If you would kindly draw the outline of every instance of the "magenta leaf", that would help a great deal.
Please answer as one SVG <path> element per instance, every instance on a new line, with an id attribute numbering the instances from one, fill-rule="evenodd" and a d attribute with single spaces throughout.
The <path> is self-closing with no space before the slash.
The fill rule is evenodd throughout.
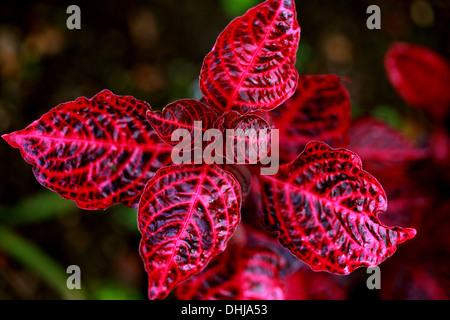
<path id="1" fill-rule="evenodd" d="M 221 254 L 214 259 L 203 272 L 180 285 L 176 290 L 176 294 L 179 299 L 212 300 L 279 300 L 284 299 L 284 284 L 280 275 L 280 270 L 284 267 L 285 261 L 283 257 L 266 241 L 253 241 L 251 232 L 244 237 L 248 238 L 245 244 L 238 240 L 234 242 Z M 251 230 L 245 229 L 246 233 Z"/>
<path id="2" fill-rule="evenodd" d="M 256 164 L 269 155 L 271 148 L 271 128 L 264 119 L 256 115 L 242 115 L 235 111 L 229 111 L 218 118 L 214 125 L 224 134 L 224 140 L 232 143 L 233 148 L 226 148 L 226 142 L 222 151 L 221 155 L 233 163 L 244 164 Z"/>
<path id="3" fill-rule="evenodd" d="M 344 149 L 333 149 L 321 142 L 312 142 L 307 145 L 303 153 L 295 160 L 288 164 L 281 166 L 278 174 L 271 176 L 261 176 L 264 208 L 263 226 L 268 230 L 278 232 L 278 241 L 315 271 L 326 271 L 338 274 L 348 274 L 358 267 L 378 265 L 396 251 L 396 245 L 414 237 L 416 230 L 397 227 L 388 227 L 381 224 L 377 216 L 386 210 L 387 205 L 385 193 L 376 179 L 362 169 L 361 161 L 357 155 Z"/>
<path id="4" fill-rule="evenodd" d="M 151 108 L 146 102 L 137 100 L 130 96 L 117 96 L 106 89 L 90 99 L 82 97 L 74 101 L 61 104 L 50 111 L 24 129 L 7 135 L 2 136 L 12 147 L 19 148 L 24 159 L 33 166 L 33 171 L 36 178 L 42 185 L 56 192 L 65 198 L 75 201 L 81 209 L 104 209 L 119 202 L 127 206 L 136 206 L 146 183 L 158 169 L 170 163 L 170 147 L 161 142 L 146 120 L 145 113 Z"/>
<path id="5" fill-rule="evenodd" d="M 351 117 L 351 109 L 349 93 L 346 88 L 342 85 L 341 80 L 337 75 L 331 74 L 326 75 L 308 75 L 300 77 L 298 86 L 294 95 L 278 108 L 271 112 L 274 127 L 280 130 L 280 141 L 282 141 L 280 147 L 284 155 L 291 159 L 297 156 L 307 143 L 311 141 L 322 141 L 334 147 L 345 147 L 349 141 L 348 133 Z"/>
<path id="6" fill-rule="evenodd" d="M 172 136 L 175 131 L 179 129 L 184 129 L 191 134 L 192 149 L 194 149 L 194 139 L 202 139 L 202 137 L 193 135 L 197 133 L 199 135 L 213 126 L 213 122 L 216 120 L 217 116 L 211 108 L 204 104 L 196 100 L 190 99 L 184 99 L 172 103 L 168 105 L 161 111 L 147 111 L 147 117 L 148 121 L 163 141 L 172 146 L 176 146 L 179 142 L 178 140 L 172 141 Z M 201 126 L 195 126 L 195 121 L 201 122 Z"/>
<path id="7" fill-rule="evenodd" d="M 421 46 L 404 43 L 394 43 L 387 52 L 385 58 L 385 68 L 389 79 L 393 86 L 403 99 L 412 107 L 423 111 L 432 117 L 434 121 L 441 122 L 448 113 L 450 105 L 450 65 L 445 59 L 429 49 Z"/>
<path id="8" fill-rule="evenodd" d="M 227 242 L 233 234 L 240 220 L 241 196 L 240 186 L 233 176 L 225 171 L 214 166 L 204 165 L 180 165 L 160 169 L 147 185 L 141 199 L 138 212 L 138 223 L 142 238 L 140 245 L 140 253 L 145 265 L 149 282 L 148 294 L 150 299 L 162 299 L 181 282 L 188 279 L 202 270 L 212 258 L 226 249 Z"/>
<path id="9" fill-rule="evenodd" d="M 251 9 L 244 15 L 233 20 L 219 36 L 213 49 L 204 60 L 200 78 L 200 88 L 209 105 L 219 114 L 232 110 L 242 113 L 267 111 L 275 108 L 291 96 L 295 90 L 297 83 L 298 73 L 295 68 L 296 54 L 300 37 L 300 28 L 296 19 L 295 3 L 291 0 L 269 0 Z"/>

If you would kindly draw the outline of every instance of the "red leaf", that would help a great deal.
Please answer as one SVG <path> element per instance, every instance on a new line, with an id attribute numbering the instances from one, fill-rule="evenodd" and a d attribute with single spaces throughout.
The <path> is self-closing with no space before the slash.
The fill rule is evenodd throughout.
<path id="1" fill-rule="evenodd" d="M 219 36 L 213 49 L 204 60 L 200 78 L 200 88 L 209 105 L 219 114 L 232 110 L 242 113 L 267 111 L 275 108 L 291 96 L 295 90 L 297 83 L 298 73 L 295 68 L 296 53 L 300 37 L 300 28 L 296 19 L 295 3 L 291 0 L 269 0 L 251 9 L 244 16 L 234 19 Z"/>
<path id="2" fill-rule="evenodd" d="M 172 146 L 178 145 L 179 141 L 172 141 L 172 134 L 179 129 L 185 129 L 191 134 L 192 148 L 193 150 L 194 139 L 199 138 L 194 136 L 194 131 L 196 130 L 201 133 L 208 129 L 212 128 L 213 124 L 217 117 L 214 111 L 206 105 L 196 100 L 190 99 L 183 99 L 167 105 L 162 111 L 147 111 L 147 117 L 148 121 L 163 141 Z M 195 121 L 201 121 L 202 126 L 197 128 L 193 125 Z"/>
<path id="3" fill-rule="evenodd" d="M 253 232 L 249 230 L 245 229 L 248 237 L 247 243 L 234 242 L 226 251 L 215 258 L 203 272 L 180 285 L 176 291 L 178 299 L 227 300 L 279 300 L 284 299 L 283 283 L 279 273 L 285 262 L 283 257 L 278 254 L 271 246 L 270 240 L 266 240 L 262 241 L 254 238 Z"/>
<path id="4" fill-rule="evenodd" d="M 146 102 L 137 100 L 130 96 L 117 96 L 106 89 L 90 99 L 82 97 L 74 101 L 61 104 L 46 114 L 23 130 L 2 136 L 12 147 L 19 148 L 24 159 L 33 166 L 33 171 L 36 178 L 42 185 L 56 192 L 65 198 L 75 201 L 81 209 L 104 209 L 116 203 L 122 203 L 128 206 L 136 206 L 145 185 L 158 169 L 170 162 L 170 154 L 171 148 L 161 142 L 146 120 L 145 113 L 150 107 Z"/>
<path id="5" fill-rule="evenodd" d="M 281 148 L 284 155 L 290 158 L 297 156 L 307 143 L 313 141 L 322 141 L 334 147 L 345 147 L 348 143 L 348 130 L 350 125 L 351 113 L 350 97 L 346 88 L 342 85 L 341 80 L 337 75 L 331 74 L 327 75 L 315 75 L 301 76 L 299 80 L 299 84 L 294 95 L 282 105 L 271 113 L 275 128 L 280 129 L 280 141 L 282 141 Z"/>
<path id="6" fill-rule="evenodd" d="M 371 170 L 383 171 L 388 168 L 402 166 L 407 162 L 424 159 L 429 155 L 429 151 L 425 149 L 421 149 L 415 146 L 413 142 L 408 139 L 400 133 L 383 122 L 379 120 L 371 118 L 364 118 L 352 123 L 350 130 L 350 142 L 348 148 L 357 153 L 365 163 L 365 166 L 369 166 Z"/>
<path id="7" fill-rule="evenodd" d="M 450 65 L 445 59 L 429 49 L 421 46 L 404 43 L 394 43 L 387 52 L 385 58 L 385 67 L 389 80 L 400 95 L 410 106 L 416 108 L 425 112 L 438 122 L 442 121 L 448 113 L 450 105 Z"/>
<path id="8" fill-rule="evenodd" d="M 143 260 L 148 274 L 149 284 L 148 294 L 150 299 L 164 299 L 170 291 L 181 282 L 188 279 L 202 270 L 212 258 L 224 250 L 228 241 L 233 234 L 240 219 L 241 196 L 238 182 L 227 172 L 217 167 L 205 165 L 180 165 L 160 169 L 147 185 L 142 196 L 138 212 L 139 216 L 138 223 L 142 238 L 140 245 L 140 253 Z"/>
<path id="9" fill-rule="evenodd" d="M 440 199 L 427 208 L 426 215 L 418 229 L 417 237 L 401 248 L 393 258 L 388 260 L 382 270 L 383 274 L 381 278 L 381 295 L 382 299 L 392 299 L 435 300 L 446 300 L 450 299 L 450 238 L 447 233 L 450 227 L 450 202 Z"/>
<path id="10" fill-rule="evenodd" d="M 288 164 L 281 166 L 278 174 L 274 176 L 261 176 L 263 196 L 264 215 L 263 222 L 264 227 L 271 231 L 277 231 L 279 242 L 315 271 L 326 271 L 338 274 L 348 274 L 358 267 L 378 265 L 396 251 L 396 245 L 414 237 L 416 230 L 383 226 L 376 216 L 386 210 L 386 199 L 383 189 L 376 179 L 363 170 L 361 162 L 357 155 L 344 149 L 332 149 L 323 143 L 313 142 L 307 145 L 303 153 L 295 160 Z"/>
<path id="11" fill-rule="evenodd" d="M 269 155 L 271 147 L 271 128 L 263 118 L 255 115 L 242 115 L 235 111 L 231 111 L 222 115 L 215 123 L 215 127 L 223 132 L 225 141 L 231 141 L 233 146 L 232 152 L 226 149 L 226 144 L 224 143 L 224 157 L 233 163 L 244 164 L 256 164 L 262 159 Z M 229 129 L 232 129 L 234 133 L 230 133 Z"/>
<path id="12" fill-rule="evenodd" d="M 285 300 L 343 300 L 348 298 L 347 294 L 345 278 L 335 275 L 327 273 L 316 273 L 309 269 L 301 268 L 300 269 L 288 276 L 285 281 Z"/>
<path id="13" fill-rule="evenodd" d="M 233 175 L 233 176 L 238 182 L 241 188 L 243 202 L 245 201 L 251 190 L 252 182 L 252 175 L 250 171 L 246 165 L 226 164 L 222 166 L 221 166 L 224 170 Z"/>

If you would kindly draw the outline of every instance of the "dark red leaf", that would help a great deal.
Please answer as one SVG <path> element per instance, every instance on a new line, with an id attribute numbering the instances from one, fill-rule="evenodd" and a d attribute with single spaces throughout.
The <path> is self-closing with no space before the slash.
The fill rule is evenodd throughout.
<path id="1" fill-rule="evenodd" d="M 381 298 L 386 299 L 441 300 L 446 300 L 450 299 L 450 238 L 447 233 L 450 227 L 450 201 L 444 202 L 440 200 L 430 205 L 426 211 L 426 215 L 418 229 L 417 237 L 403 246 L 393 258 L 386 261 L 386 265 L 382 267 L 381 288 Z"/>
<path id="2" fill-rule="evenodd" d="M 364 118 L 352 123 L 350 130 L 350 142 L 348 148 L 358 154 L 364 162 L 365 166 L 370 167 L 370 171 L 375 170 L 380 173 L 388 168 L 403 166 L 408 162 L 424 159 L 429 155 L 429 150 L 415 146 L 413 142 L 408 139 L 399 132 L 381 121 L 373 118 Z"/>
<path id="3" fill-rule="evenodd" d="M 288 164 L 281 166 L 278 174 L 271 176 L 261 176 L 263 196 L 264 215 L 263 222 L 264 227 L 271 231 L 277 231 L 279 241 L 301 260 L 306 263 L 315 271 L 326 271 L 338 274 L 348 274 L 358 267 L 378 265 L 396 251 L 396 245 L 414 237 L 416 230 L 397 227 L 388 227 L 381 224 L 376 215 L 385 211 L 387 206 L 385 193 L 376 179 L 362 169 L 361 161 L 357 155 L 344 149 L 332 149 L 324 143 L 312 142 L 307 145 L 303 153 L 295 160 Z"/>
<path id="4" fill-rule="evenodd" d="M 61 104 L 44 115 L 38 120 L 29 125 L 26 129 L 2 136 L 12 147 L 19 148 L 24 159 L 33 166 L 33 171 L 36 178 L 42 185 L 56 192 L 65 198 L 74 200 L 79 207 L 85 209 L 104 209 L 116 203 L 122 203 L 128 206 L 136 206 L 145 185 L 158 169 L 170 163 L 170 147 L 161 142 L 146 120 L 145 113 L 151 108 L 146 102 L 137 100 L 130 96 L 117 96 L 106 89 L 90 99 L 82 97 L 74 101 Z"/>
<path id="5" fill-rule="evenodd" d="M 433 131 L 430 138 L 430 151 L 432 158 L 434 167 L 438 169 L 442 178 L 444 178 L 446 182 L 450 184 L 450 136 L 448 132 L 449 126 L 446 131 L 446 129 L 442 127 L 436 126 Z"/>
<path id="6" fill-rule="evenodd" d="M 158 134 L 163 141 L 172 146 L 178 145 L 179 141 L 172 141 L 172 134 L 179 129 L 186 129 L 191 135 L 192 149 L 194 149 L 194 139 L 199 138 L 198 136 L 194 136 L 196 130 L 198 134 L 202 134 L 204 131 L 213 127 L 213 122 L 216 120 L 217 116 L 213 110 L 206 105 L 196 100 L 190 99 L 184 99 L 172 103 L 168 105 L 161 111 L 147 111 L 147 117 L 148 121 Z M 201 122 L 201 126 L 196 128 L 193 123 L 196 121 Z"/>
<path id="7" fill-rule="evenodd" d="M 448 113 L 450 105 L 450 65 L 445 59 L 426 47 L 404 43 L 394 43 L 387 52 L 385 58 L 385 67 L 389 80 L 400 95 L 410 106 L 423 111 L 429 115 L 436 121 L 441 122 Z"/>
<path id="8" fill-rule="evenodd" d="M 234 19 L 219 36 L 213 49 L 204 60 L 200 78 L 200 88 L 209 105 L 219 114 L 232 110 L 242 113 L 267 111 L 275 108 L 291 96 L 295 90 L 297 83 L 298 73 L 295 67 L 296 53 L 300 37 L 300 29 L 296 17 L 295 3 L 291 0 L 269 0 L 251 9 L 244 16 Z"/>
<path id="9" fill-rule="evenodd" d="M 246 229 L 245 230 L 246 243 L 243 244 L 239 241 L 235 242 L 226 251 L 215 258 L 203 272 L 180 285 L 176 290 L 177 298 L 182 299 L 225 300 L 279 300 L 284 299 L 283 282 L 280 276 L 279 271 L 283 268 L 285 261 L 271 245 L 270 240 L 265 240 L 255 239 L 254 232 Z"/>
<path id="10" fill-rule="evenodd" d="M 268 156 L 271 149 L 271 143 L 272 133 L 271 128 L 263 118 L 255 115 L 242 115 L 235 111 L 231 111 L 224 114 L 215 122 L 215 126 L 223 133 L 224 141 L 230 141 L 233 147 L 231 151 L 227 149 L 225 142 L 223 151 L 221 155 L 233 163 L 244 164 L 255 164 L 260 162 L 260 160 Z"/>
<path id="11" fill-rule="evenodd" d="M 162 299 L 181 282 L 188 279 L 202 270 L 212 258 L 224 250 L 228 241 L 233 234 L 240 220 L 241 194 L 240 186 L 233 176 L 225 171 L 214 166 L 204 165 L 180 165 L 160 169 L 147 185 L 140 201 L 138 223 L 142 238 L 140 245 L 140 253 L 143 260 L 148 274 L 149 284 L 148 294 L 150 299 Z"/>
<path id="12" fill-rule="evenodd" d="M 417 182 L 417 173 L 414 167 L 418 160 L 423 160 L 430 156 L 430 150 L 426 148 L 420 148 L 398 131 L 379 120 L 371 118 L 364 118 L 352 123 L 350 130 L 350 143 L 348 148 L 358 154 L 362 160 L 365 168 L 376 176 L 378 180 L 383 186 L 387 196 L 389 206 L 386 212 L 379 217 L 384 223 L 402 226 L 410 225 L 417 226 L 424 212 L 424 208 L 428 203 L 433 192 L 429 187 Z M 411 175 L 410 171 L 414 172 L 415 176 Z"/>
<path id="13" fill-rule="evenodd" d="M 350 97 L 346 88 L 342 85 L 341 80 L 337 75 L 330 74 L 328 75 L 309 75 L 300 77 L 298 86 L 294 95 L 278 108 L 271 112 L 274 126 L 280 130 L 280 147 L 283 154 L 291 159 L 299 154 L 307 143 L 313 141 L 322 141 L 334 147 L 345 147 L 348 143 L 348 130 L 350 125 L 351 113 Z"/>
<path id="14" fill-rule="evenodd" d="M 285 293 L 285 300 L 343 300 L 348 298 L 346 278 L 340 276 L 327 273 L 316 273 L 309 269 L 301 268 L 288 276 L 285 281 L 285 285 L 284 289 Z"/>
<path id="15" fill-rule="evenodd" d="M 229 164 L 225 164 L 222 168 L 229 173 L 231 173 L 238 182 L 241 188 L 242 194 L 242 200 L 245 201 L 251 190 L 252 182 L 252 175 L 250 171 L 246 165 Z"/>

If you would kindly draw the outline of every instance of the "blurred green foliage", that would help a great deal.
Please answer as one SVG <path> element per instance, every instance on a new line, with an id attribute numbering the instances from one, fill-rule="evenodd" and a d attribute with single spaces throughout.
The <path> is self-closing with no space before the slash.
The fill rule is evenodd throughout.
<path id="1" fill-rule="evenodd" d="M 260 1 L 256 0 L 220 0 L 223 9 L 227 14 L 230 18 L 235 18 L 235 17 L 243 15 L 248 9 L 260 3 Z"/>

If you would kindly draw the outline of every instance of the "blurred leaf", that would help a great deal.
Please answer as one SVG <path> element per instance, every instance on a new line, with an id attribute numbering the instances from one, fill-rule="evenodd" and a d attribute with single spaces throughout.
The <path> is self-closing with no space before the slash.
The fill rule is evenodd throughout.
<path id="1" fill-rule="evenodd" d="M 54 192 L 50 192 L 47 190 L 38 193 L 13 206 L 0 205 L 0 223 L 4 224 L 15 225 L 31 223 L 52 219 L 56 217 L 64 214 L 70 211 L 77 210 L 76 205 L 71 201 L 62 198 Z"/>
<path id="2" fill-rule="evenodd" d="M 78 290 L 69 290 L 66 285 L 67 278 L 71 275 L 66 274 L 64 267 L 60 265 L 50 256 L 43 252 L 40 248 L 14 232 L 4 227 L 0 226 L 0 249 L 8 255 L 22 264 L 39 277 L 50 287 L 54 289 L 63 299 L 75 300 L 84 298 L 83 294 Z"/>
<path id="3" fill-rule="evenodd" d="M 398 112 L 396 109 L 391 106 L 387 105 L 377 105 L 379 106 L 375 107 L 371 114 L 375 117 L 382 120 L 390 126 L 394 128 L 399 129 L 401 128 L 404 121 L 402 117 Z"/>
<path id="4" fill-rule="evenodd" d="M 92 291 L 93 291 L 90 298 L 97 300 L 144 300 L 143 296 L 140 294 L 138 290 L 115 283 L 111 282 L 105 283 L 98 283 L 93 286 Z"/>
<path id="5" fill-rule="evenodd" d="M 137 210 L 134 208 L 128 208 L 124 206 L 116 206 L 111 209 L 113 218 L 119 225 L 124 227 L 128 230 L 135 233 L 139 234 L 138 228 L 137 225 Z"/>
<path id="6" fill-rule="evenodd" d="M 312 59 L 313 54 L 313 50 L 311 46 L 307 43 L 304 41 L 300 41 L 299 46 L 299 48 L 297 52 L 296 67 L 300 72 L 300 74 L 304 74 L 304 70 L 308 64 L 309 64 Z"/>
<path id="7" fill-rule="evenodd" d="M 191 92 L 191 85 L 193 81 L 198 81 L 198 69 L 189 61 L 185 59 L 180 58 L 175 60 L 170 64 L 169 69 L 170 96 L 170 100 L 173 101 L 178 100 L 189 97 Z"/>

